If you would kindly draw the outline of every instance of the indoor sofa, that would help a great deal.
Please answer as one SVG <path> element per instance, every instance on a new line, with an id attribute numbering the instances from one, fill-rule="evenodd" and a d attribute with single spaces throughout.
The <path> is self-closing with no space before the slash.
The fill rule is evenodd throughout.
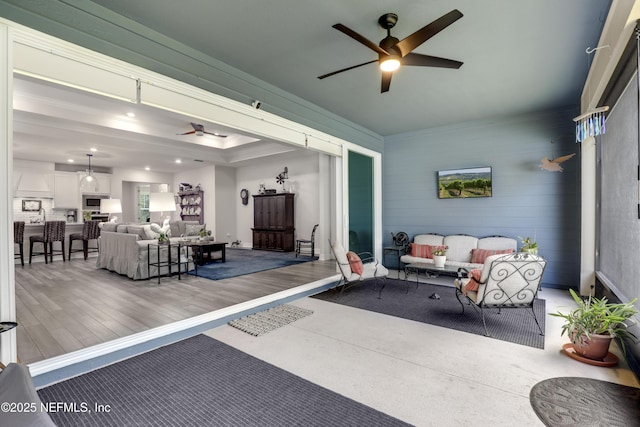
<path id="1" fill-rule="evenodd" d="M 434 263 L 431 253 L 438 246 L 447 246 L 446 261 L 448 265 L 470 269 L 482 268 L 487 257 L 492 255 L 513 253 L 517 251 L 517 240 L 508 237 L 494 236 L 479 238 L 467 235 L 450 235 L 446 236 L 435 234 L 423 234 L 415 236 L 407 254 L 401 256 L 400 260 L 403 264 L 420 263 Z"/>
<path id="2" fill-rule="evenodd" d="M 104 223 L 99 240 L 99 251 L 96 263 L 97 267 L 109 270 L 126 276 L 134 280 L 146 279 L 168 273 L 168 267 L 149 266 L 149 257 L 154 262 L 157 258 L 157 252 L 158 246 L 154 245 L 149 246 L 150 243 L 158 243 L 158 234 L 150 224 L 120 224 Z M 171 221 L 168 234 L 169 239 L 173 244 L 181 240 L 194 240 L 199 238 L 201 229 L 207 227 L 194 221 Z M 194 268 L 191 251 L 189 250 L 188 258 L 186 247 L 182 247 L 179 255 L 177 245 L 172 247 L 172 259 L 177 261 L 178 257 L 186 263 L 181 266 L 183 272 L 186 266 L 190 269 Z M 220 250 L 211 254 L 212 259 L 221 259 L 223 254 Z M 171 271 L 177 271 L 177 267 L 173 266 Z M 160 261 L 166 260 L 164 256 Z"/>

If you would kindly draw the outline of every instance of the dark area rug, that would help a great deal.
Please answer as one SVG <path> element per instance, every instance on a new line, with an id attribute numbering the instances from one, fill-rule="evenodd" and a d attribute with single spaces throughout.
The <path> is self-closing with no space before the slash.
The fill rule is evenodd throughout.
<path id="1" fill-rule="evenodd" d="M 378 299 L 378 289 L 382 282 L 367 281 L 347 289 L 341 294 L 336 290 L 330 290 L 314 296 L 319 299 L 407 319 L 484 336 L 484 331 L 481 314 L 471 306 L 465 304 L 464 315 L 462 311 L 462 307 L 456 298 L 455 287 L 421 283 L 416 287 L 415 282 L 409 281 L 409 290 L 406 294 L 407 284 L 404 280 L 387 279 L 387 284 L 382 292 L 381 299 Z M 534 320 L 530 309 L 502 309 L 500 313 L 495 309 L 485 309 L 485 319 L 490 337 L 501 340 L 541 349 L 544 349 L 544 336 L 541 336 Z M 534 309 L 543 332 L 545 327 L 545 300 L 539 299 L 534 302 Z M 440 299 L 429 298 L 436 293 Z"/>
<path id="2" fill-rule="evenodd" d="M 213 280 L 218 280 L 274 269 L 316 260 L 318 259 L 304 256 L 295 257 L 295 252 L 278 252 L 246 249 L 226 248 L 226 263 L 218 261 L 209 263 L 202 266 L 198 266 L 198 276 Z M 195 270 L 190 270 L 189 274 L 195 275 Z"/>
<path id="3" fill-rule="evenodd" d="M 203 335 L 199 335 L 39 390 L 38 394 L 44 402 L 76 403 L 79 409 L 83 403 L 91 410 L 86 412 L 62 411 L 49 414 L 58 426 L 260 426 L 409 426 L 406 423 L 303 379 L 218 341 Z M 110 408 L 108 412 L 95 412 L 95 404 Z"/>
<path id="4" fill-rule="evenodd" d="M 542 422 L 548 427 L 565 426 L 592 426 L 625 427 L 640 426 L 640 389 L 589 378 L 569 377 L 560 377 L 545 380 L 535 385 L 530 392 L 530 401 L 534 410 Z"/>

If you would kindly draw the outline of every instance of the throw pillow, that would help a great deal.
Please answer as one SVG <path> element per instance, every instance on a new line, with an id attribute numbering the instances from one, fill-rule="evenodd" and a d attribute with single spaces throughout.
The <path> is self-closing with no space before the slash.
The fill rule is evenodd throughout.
<path id="1" fill-rule="evenodd" d="M 140 237 L 141 241 L 146 239 L 146 233 L 143 226 L 139 225 L 129 225 L 127 229 L 128 234 L 136 234 Z"/>
<path id="2" fill-rule="evenodd" d="M 433 250 L 438 246 L 432 245 L 424 244 L 419 244 L 411 243 L 411 256 L 415 257 L 424 258 L 433 258 Z"/>
<path id="3" fill-rule="evenodd" d="M 185 232 L 185 236 L 199 236 L 200 234 L 200 229 L 207 227 L 205 226 L 207 225 L 193 224 L 186 224 Z"/>
<path id="4" fill-rule="evenodd" d="M 146 237 L 147 241 L 148 240 L 156 239 L 160 236 L 154 232 L 151 228 L 151 224 L 144 224 L 143 227 Z"/>
<path id="5" fill-rule="evenodd" d="M 349 251 L 346 255 L 352 272 L 357 274 L 361 276 L 362 275 L 364 271 L 364 267 L 363 263 L 360 258 L 357 254 L 351 251 Z"/>
<path id="6" fill-rule="evenodd" d="M 116 232 L 117 230 L 117 224 L 109 223 L 100 223 L 102 226 L 102 231 Z"/>
<path id="7" fill-rule="evenodd" d="M 468 292 L 472 291 L 476 291 L 479 289 L 480 281 L 482 273 L 482 269 L 473 269 L 469 272 L 468 276 L 470 280 L 463 288 L 463 295 L 467 295 Z"/>
<path id="8" fill-rule="evenodd" d="M 514 249 L 497 250 L 481 249 L 472 249 L 471 258 L 471 263 L 475 263 L 482 264 L 485 262 L 486 258 L 492 255 L 503 254 L 509 254 L 514 252 Z"/>

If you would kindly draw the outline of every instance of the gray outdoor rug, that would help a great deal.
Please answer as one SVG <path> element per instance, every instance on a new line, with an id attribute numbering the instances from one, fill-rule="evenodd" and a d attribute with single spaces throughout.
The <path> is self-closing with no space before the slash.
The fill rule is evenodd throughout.
<path id="1" fill-rule="evenodd" d="M 38 394 L 44 402 L 66 403 L 69 408 L 74 401 L 80 409 L 83 402 L 90 410 L 85 412 L 62 411 L 49 414 L 59 427 L 70 426 L 243 426 L 409 426 L 404 422 L 296 376 L 207 336 L 199 335 L 39 390 Z M 95 412 L 95 405 L 109 406 L 109 412 Z"/>
<path id="2" fill-rule="evenodd" d="M 247 316 L 228 322 L 229 325 L 249 334 L 255 336 L 259 336 L 291 323 L 299 319 L 310 315 L 314 311 L 286 304 L 285 304 L 254 314 Z"/>
<path id="3" fill-rule="evenodd" d="M 592 426 L 625 427 L 640 426 L 640 389 L 589 378 L 567 377 L 559 377 L 545 380 L 535 385 L 530 392 L 530 401 L 533 408 L 540 419 L 546 426 L 552 427 L 561 426 L 574 427 Z"/>
<path id="4" fill-rule="evenodd" d="M 407 319 L 484 336 L 484 331 L 481 314 L 471 306 L 465 304 L 464 315 L 462 311 L 462 307 L 455 296 L 455 287 L 420 283 L 416 289 L 415 281 L 409 281 L 409 290 L 406 294 L 407 286 L 404 280 L 386 279 L 387 284 L 381 295 L 381 299 L 378 299 L 378 290 L 382 282 L 376 284 L 373 279 L 346 289 L 342 295 L 337 290 L 330 290 L 314 296 L 319 299 Z M 485 319 L 490 337 L 501 340 L 541 349 L 544 349 L 544 336 L 541 336 L 533 318 L 531 310 L 527 309 L 502 309 L 500 313 L 495 309 L 485 309 Z M 539 299 L 534 302 L 534 309 L 542 330 L 545 331 L 545 300 Z M 440 299 L 429 298 L 436 293 Z"/>

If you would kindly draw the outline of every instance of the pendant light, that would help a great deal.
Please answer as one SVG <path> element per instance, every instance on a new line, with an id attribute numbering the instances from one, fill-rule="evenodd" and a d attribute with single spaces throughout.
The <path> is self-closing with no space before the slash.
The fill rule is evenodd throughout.
<path id="1" fill-rule="evenodd" d="M 80 184 L 80 188 L 83 193 L 97 193 L 99 190 L 99 184 L 97 178 L 95 177 L 91 168 L 91 160 L 92 154 L 86 154 L 89 160 L 89 167 L 86 171 L 86 175 L 81 178 Z"/>

